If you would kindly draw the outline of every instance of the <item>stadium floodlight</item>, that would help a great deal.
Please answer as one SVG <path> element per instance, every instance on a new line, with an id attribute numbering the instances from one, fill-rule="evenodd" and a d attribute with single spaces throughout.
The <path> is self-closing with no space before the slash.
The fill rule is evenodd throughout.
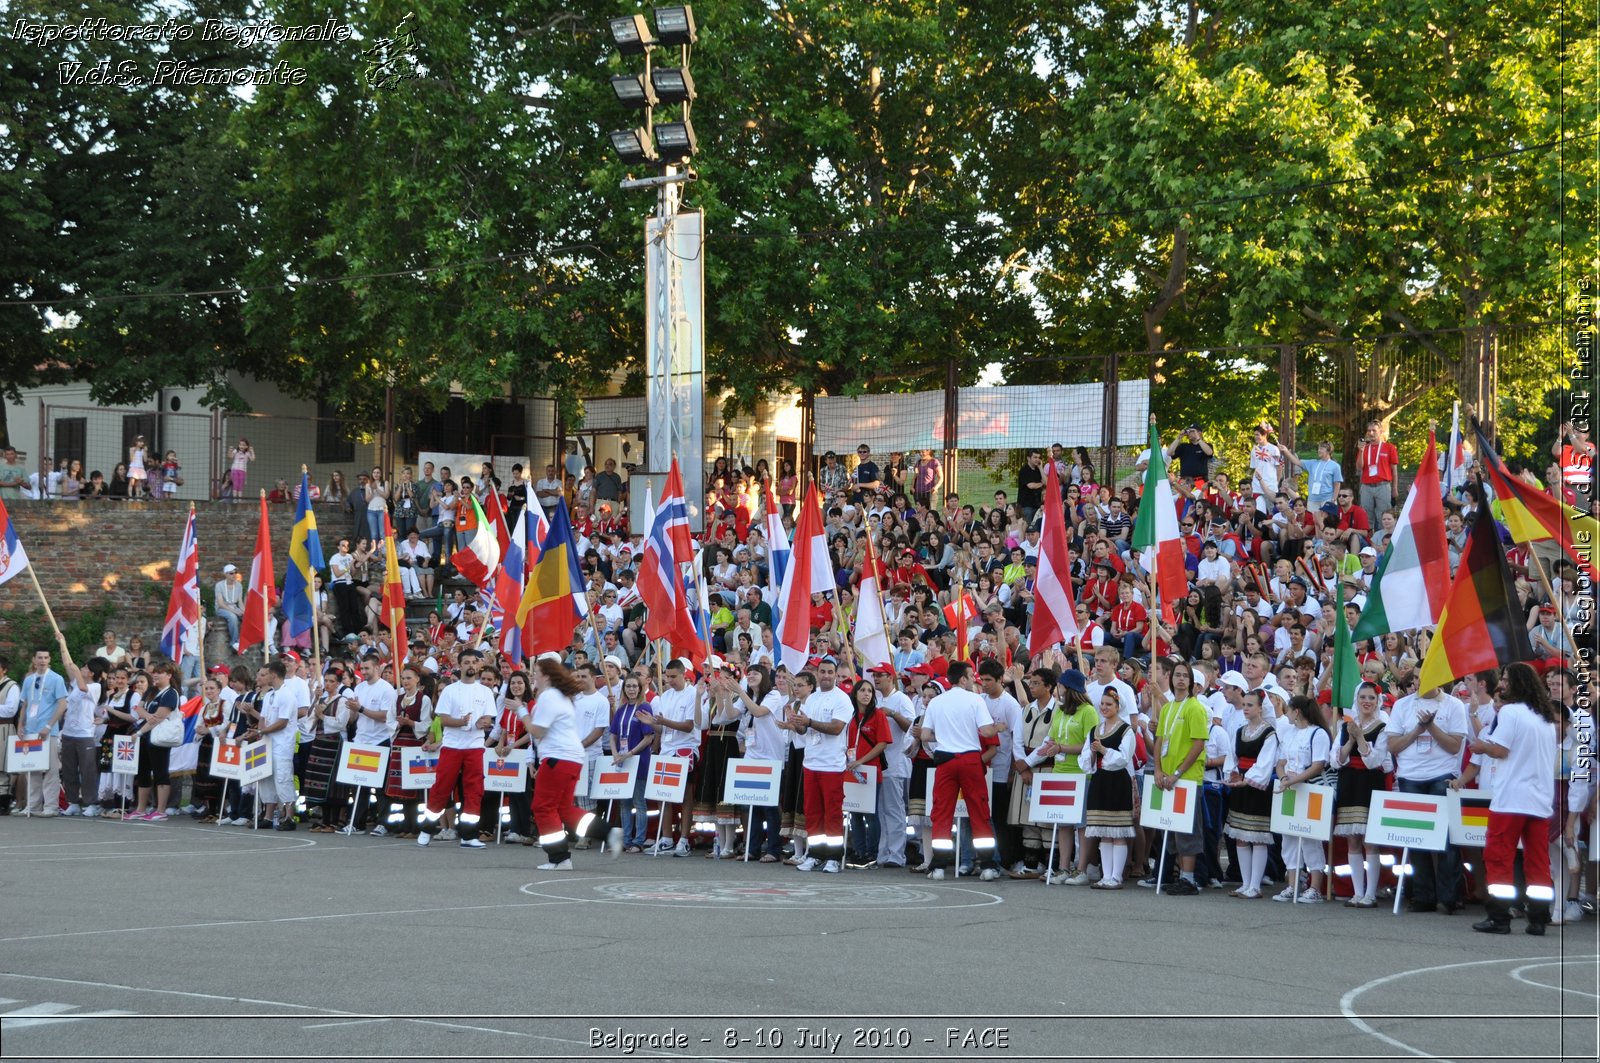
<path id="1" fill-rule="evenodd" d="M 662 161 L 668 163 L 674 163 L 686 161 L 696 153 L 697 143 L 693 128 L 689 121 L 686 119 L 681 121 L 656 123 L 654 131 L 655 135 L 655 146 Z"/>
<path id="2" fill-rule="evenodd" d="M 611 85 L 618 100 L 625 106 L 632 108 L 643 109 L 654 106 L 658 101 L 657 94 L 653 87 L 645 81 L 643 77 L 638 75 L 617 75 L 610 79 Z"/>
<path id="3" fill-rule="evenodd" d="M 641 163 L 654 161 L 657 156 L 649 136 L 643 128 L 626 129 L 609 133 L 613 148 L 623 163 Z"/>
<path id="4" fill-rule="evenodd" d="M 651 82 L 654 93 L 661 104 L 674 104 L 695 99 L 696 93 L 692 78 L 687 68 L 654 68 L 651 72 Z"/>
<path id="5" fill-rule="evenodd" d="M 697 39 L 695 23 L 691 7 L 687 5 L 676 6 L 656 7 L 654 11 L 658 43 L 665 45 L 693 45 Z"/>
<path id="6" fill-rule="evenodd" d="M 652 36 L 643 15 L 636 14 L 629 16 L 620 16 L 609 20 L 609 26 L 614 41 L 620 53 L 624 55 L 634 55 L 643 54 L 658 42 Z"/>

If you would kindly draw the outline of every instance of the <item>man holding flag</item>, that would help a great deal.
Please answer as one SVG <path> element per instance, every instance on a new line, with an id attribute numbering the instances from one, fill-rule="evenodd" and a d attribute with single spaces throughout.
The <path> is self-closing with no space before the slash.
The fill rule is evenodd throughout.
<path id="1" fill-rule="evenodd" d="M 236 652 L 242 653 L 259 642 L 264 646 L 264 654 L 270 654 L 271 611 L 278 600 L 271 543 L 271 532 L 266 495 L 262 490 L 260 497 L 260 515 L 243 614 L 240 621 Z"/>
<path id="2" fill-rule="evenodd" d="M 314 514 L 311 507 L 308 469 L 303 466 L 295 522 L 292 528 L 288 568 L 285 575 L 283 608 L 284 630 L 280 645 L 313 645 L 320 656 L 319 638 L 317 631 L 317 606 L 314 576 L 325 564 Z"/>

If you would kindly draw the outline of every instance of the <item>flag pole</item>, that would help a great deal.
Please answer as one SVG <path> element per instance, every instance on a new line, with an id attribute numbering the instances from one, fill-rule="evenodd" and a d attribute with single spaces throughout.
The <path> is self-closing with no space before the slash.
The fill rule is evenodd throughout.
<path id="1" fill-rule="evenodd" d="M 34 587 L 39 597 L 45 613 L 54 633 L 58 639 L 64 637 L 54 617 L 48 600 L 44 594 L 37 578 L 34 566 L 30 559 L 27 565 L 27 569 Z"/>
<path id="2" fill-rule="evenodd" d="M 262 643 L 263 665 L 270 658 L 270 642 L 269 631 L 271 596 L 273 588 L 269 585 L 263 588 L 262 599 Z M 264 508 L 266 502 L 266 492 L 263 487 L 259 492 L 261 502 Z"/>
<path id="3" fill-rule="evenodd" d="M 314 580 L 308 585 L 307 592 L 310 597 L 312 612 L 312 626 L 311 630 L 313 661 L 313 675 L 319 682 L 322 675 L 321 653 L 320 612 L 318 597 L 315 587 Z M 309 476 L 309 470 L 307 464 L 302 464 L 302 478 Z M 309 491 L 309 483 L 303 479 L 303 483 L 307 483 L 307 491 Z M 309 511 L 310 501 L 308 497 L 307 504 Z"/>

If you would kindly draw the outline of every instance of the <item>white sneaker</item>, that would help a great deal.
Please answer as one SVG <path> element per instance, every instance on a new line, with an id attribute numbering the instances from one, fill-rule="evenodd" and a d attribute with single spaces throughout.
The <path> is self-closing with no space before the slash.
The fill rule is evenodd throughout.
<path id="1" fill-rule="evenodd" d="M 247 817 L 235 817 L 231 822 L 234 827 L 247 827 L 251 825 L 251 820 Z"/>
<path id="2" fill-rule="evenodd" d="M 426 832 L 420 832 L 417 837 L 416 844 L 420 847 L 427 847 L 431 842 L 433 836 Z"/>
<path id="3" fill-rule="evenodd" d="M 1001 879 L 1001 871 L 991 867 L 983 870 L 979 876 L 981 881 L 995 881 Z"/>
<path id="4" fill-rule="evenodd" d="M 196 807 L 191 804 L 186 804 L 179 809 L 179 812 L 184 815 L 190 815 L 194 813 Z M 171 810 L 169 808 L 169 814 L 171 814 Z"/>
<path id="5" fill-rule="evenodd" d="M 1309 889 L 1304 891 L 1300 892 L 1295 902 L 1301 904 L 1319 904 L 1324 903 L 1324 899 L 1319 892 L 1314 889 Z"/>
<path id="6" fill-rule="evenodd" d="M 549 862 L 539 865 L 535 870 L 544 871 L 570 871 L 574 869 L 570 859 L 566 859 L 555 863 Z"/>
<path id="7" fill-rule="evenodd" d="M 825 873 L 838 874 L 841 870 L 840 863 L 836 860 L 828 860 L 822 865 L 821 870 Z"/>
<path id="8" fill-rule="evenodd" d="M 484 849 L 488 847 L 481 839 L 475 838 L 466 839 L 459 841 L 459 847 L 471 849 Z"/>
<path id="9" fill-rule="evenodd" d="M 80 805 L 73 803 L 74 804 L 69 804 L 62 814 L 66 816 L 79 816 L 82 812 Z"/>
<path id="10" fill-rule="evenodd" d="M 437 837 L 441 840 L 456 840 L 458 836 L 455 828 L 444 828 L 438 832 Z"/>
<path id="11" fill-rule="evenodd" d="M 613 860 L 621 855 L 623 845 L 624 833 L 620 827 L 613 827 L 608 831 L 606 841 L 606 855 Z"/>
<path id="12" fill-rule="evenodd" d="M 46 808 L 34 814 L 41 818 L 50 818 L 58 816 L 59 814 L 57 810 L 52 808 Z"/>
<path id="13" fill-rule="evenodd" d="M 1582 922 L 1584 915 L 1584 910 L 1580 902 L 1574 898 L 1566 901 L 1563 907 L 1563 922 L 1568 924 Z"/>
<path id="14" fill-rule="evenodd" d="M 503 835 L 503 842 L 506 844 L 519 844 L 523 841 L 523 837 L 519 834 L 515 832 L 508 832 Z"/>
<path id="15" fill-rule="evenodd" d="M 810 872 L 815 870 L 821 865 L 821 861 L 812 857 L 807 857 L 801 863 L 796 866 L 796 870 L 803 872 Z"/>
<path id="16" fill-rule="evenodd" d="M 687 857 L 690 853 L 690 849 L 686 839 L 681 839 L 672 851 L 673 857 Z"/>
<path id="17" fill-rule="evenodd" d="M 943 868 L 934 868 L 927 873 L 927 877 L 933 881 L 943 881 L 947 875 Z"/>
<path id="18" fill-rule="evenodd" d="M 94 818 L 99 817 L 102 813 L 102 808 L 98 805 L 92 805 L 84 809 L 82 813 L 85 818 Z"/>
<path id="19" fill-rule="evenodd" d="M 645 846 L 645 851 L 652 854 L 664 854 L 670 852 L 673 848 L 673 842 L 668 838 L 663 837 L 656 842 Z"/>
<path id="20" fill-rule="evenodd" d="M 165 813 L 169 818 L 178 816 L 183 811 L 175 807 L 168 807 L 165 811 Z"/>
<path id="21" fill-rule="evenodd" d="M 1286 887 L 1279 893 L 1272 898 L 1276 902 L 1288 903 L 1293 902 L 1295 893 L 1293 886 Z"/>

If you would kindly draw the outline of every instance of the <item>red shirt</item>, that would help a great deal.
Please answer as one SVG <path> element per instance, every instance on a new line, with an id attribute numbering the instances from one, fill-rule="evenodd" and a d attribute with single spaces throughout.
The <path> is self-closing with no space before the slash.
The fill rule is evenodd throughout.
<path id="1" fill-rule="evenodd" d="M 1135 602 L 1118 604 L 1111 612 L 1111 622 L 1113 630 L 1125 633 L 1141 629 L 1147 619 L 1148 615 L 1144 607 Z"/>
<path id="2" fill-rule="evenodd" d="M 1363 443 L 1358 452 L 1360 479 L 1361 484 L 1392 483 L 1399 463 L 1397 450 L 1392 443 Z"/>
<path id="3" fill-rule="evenodd" d="M 1352 506 L 1340 513 L 1337 529 L 1342 531 L 1352 529 L 1363 532 L 1370 532 L 1370 523 L 1366 511 L 1358 506 Z"/>
<path id="4" fill-rule="evenodd" d="M 848 744 L 853 759 L 860 759 L 861 763 L 879 768 L 880 773 L 884 766 L 881 753 L 870 759 L 863 759 L 878 743 L 889 743 L 893 739 L 886 715 L 881 709 L 874 713 L 871 719 L 864 722 L 859 716 L 853 716 L 847 726 Z"/>

